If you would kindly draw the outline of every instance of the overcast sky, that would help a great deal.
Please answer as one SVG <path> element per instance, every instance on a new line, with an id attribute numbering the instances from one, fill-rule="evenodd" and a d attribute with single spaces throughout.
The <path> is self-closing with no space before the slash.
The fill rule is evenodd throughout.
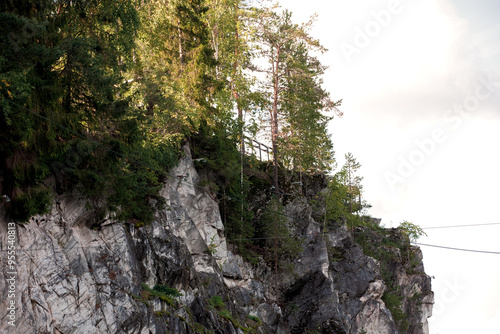
<path id="1" fill-rule="evenodd" d="M 330 50 L 320 58 L 329 67 L 325 79 L 325 85 L 333 99 L 343 99 L 344 118 L 334 120 L 330 128 L 340 166 L 345 152 L 352 152 L 362 165 L 361 173 L 364 178 L 365 198 L 374 206 L 369 212 L 388 226 L 396 226 L 403 220 L 409 220 L 423 227 L 472 224 L 499 223 L 500 191 L 500 29 L 500 2 L 491 0 L 468 1 L 462 0 L 341 1 L 335 0 L 283 0 L 281 5 L 293 11 L 295 20 L 303 23 L 313 12 L 319 15 L 312 33 Z M 430 334 L 459 334 L 463 333 L 500 334 L 500 255 L 461 252 L 422 246 L 426 272 L 432 276 L 436 302 L 430 324 Z M 500 252 L 500 225 L 426 230 L 428 235 L 420 243 L 469 249 Z"/>

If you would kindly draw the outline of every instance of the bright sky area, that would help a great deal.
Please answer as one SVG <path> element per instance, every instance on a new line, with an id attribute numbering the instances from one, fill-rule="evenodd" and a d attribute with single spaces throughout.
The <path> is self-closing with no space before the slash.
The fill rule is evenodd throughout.
<path id="1" fill-rule="evenodd" d="M 281 4 L 292 11 L 295 21 L 305 22 L 311 14 L 318 13 L 318 18 L 312 33 L 330 50 L 320 58 L 329 67 L 325 79 L 325 86 L 331 93 L 332 99 L 342 99 L 343 118 L 334 120 L 330 128 L 340 167 L 346 152 L 352 152 L 363 166 L 360 173 L 364 178 L 365 199 L 374 206 L 369 214 L 382 218 L 382 225 L 395 228 L 404 219 L 424 227 L 499 223 L 500 191 L 500 10 L 500 2 L 492 0 L 421 0 L 417 1 L 365 0 L 352 1 L 326 0 L 282 0 Z M 429 319 L 431 334 L 500 334 L 500 254 L 471 253 L 422 246 L 427 274 L 435 277 L 432 282 L 435 295 L 434 315 Z M 477 250 L 500 252 L 500 225 L 425 230 L 428 236 L 420 239 L 420 243 Z"/>

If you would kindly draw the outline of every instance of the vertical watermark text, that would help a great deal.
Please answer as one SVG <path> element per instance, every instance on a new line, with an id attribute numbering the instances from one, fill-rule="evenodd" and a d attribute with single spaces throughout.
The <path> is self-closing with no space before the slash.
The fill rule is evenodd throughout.
<path id="1" fill-rule="evenodd" d="M 6 272 L 7 290 L 7 321 L 9 326 L 15 327 L 16 319 L 16 294 L 17 272 L 17 255 L 16 251 L 17 241 L 16 225 L 12 222 L 8 222 L 7 245 L 7 268 Z"/>

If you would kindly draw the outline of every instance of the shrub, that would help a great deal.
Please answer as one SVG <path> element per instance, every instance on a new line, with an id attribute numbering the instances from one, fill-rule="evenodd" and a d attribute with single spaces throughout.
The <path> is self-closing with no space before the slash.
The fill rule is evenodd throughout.
<path id="1" fill-rule="evenodd" d="M 147 292 L 146 298 L 147 297 L 148 298 L 152 295 L 157 297 L 171 306 L 175 306 L 175 300 L 174 298 L 181 296 L 180 292 L 175 289 L 169 288 L 168 286 L 158 285 L 156 285 L 152 290 L 150 287 L 143 283 L 142 286 L 143 290 Z"/>
<path id="2" fill-rule="evenodd" d="M 389 290 L 384 293 L 382 299 L 386 306 L 390 311 L 396 324 L 401 333 L 406 333 L 409 326 L 409 322 L 408 321 L 407 316 L 403 310 L 402 305 L 404 298 L 397 290 Z"/>
<path id="3" fill-rule="evenodd" d="M 247 318 L 255 322 L 260 324 L 261 323 L 261 319 L 256 316 L 250 315 L 251 314 L 247 315 Z"/>
<path id="4" fill-rule="evenodd" d="M 225 306 L 225 305 L 221 297 L 216 295 L 215 295 L 208 301 L 209 305 L 210 308 L 218 310 L 222 310 Z"/>
<path id="5" fill-rule="evenodd" d="M 178 297 L 182 295 L 179 291 L 173 288 L 163 285 L 154 285 L 156 286 L 152 289 L 155 291 L 167 295 L 174 297 Z"/>

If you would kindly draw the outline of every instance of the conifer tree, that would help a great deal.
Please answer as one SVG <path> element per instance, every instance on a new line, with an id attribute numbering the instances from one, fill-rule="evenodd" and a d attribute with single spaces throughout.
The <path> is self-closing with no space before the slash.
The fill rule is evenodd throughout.
<path id="1" fill-rule="evenodd" d="M 134 95 L 136 104 L 145 108 L 147 117 L 144 121 L 152 126 L 151 136 L 156 140 L 180 138 L 183 133 L 196 130 L 202 120 L 210 123 L 219 116 L 213 105 L 213 96 L 220 86 L 215 76 L 215 60 L 209 39 L 209 33 L 205 16 L 209 8 L 203 0 L 190 1 L 184 0 L 165 1 L 159 0 L 144 1 L 139 11 L 142 24 L 137 41 L 135 72 L 130 74 L 130 80 L 134 81 Z"/>
<path id="2" fill-rule="evenodd" d="M 217 94 L 215 100 L 221 116 L 228 126 L 233 126 L 239 139 L 241 151 L 242 169 L 244 160 L 243 155 L 245 150 L 244 131 L 245 133 L 244 114 L 255 104 L 259 94 L 251 89 L 255 80 L 252 74 L 247 70 L 251 60 L 250 29 L 249 23 L 252 16 L 253 8 L 248 6 L 244 0 L 210 0 L 210 9 L 207 13 L 211 45 L 215 52 L 217 78 L 225 83 Z M 237 114 L 237 122 L 232 122 L 235 110 Z"/>
<path id="3" fill-rule="evenodd" d="M 350 152 L 345 155 L 345 162 L 341 169 L 333 177 L 329 182 L 325 200 L 326 207 L 325 218 L 325 229 L 328 221 L 339 222 L 343 222 L 349 225 L 352 229 L 355 223 L 361 221 L 359 213 L 365 208 L 372 207 L 366 201 L 362 200 L 363 187 L 361 183 L 363 179 L 359 174 L 359 170 L 361 165 Z"/>
<path id="4" fill-rule="evenodd" d="M 325 69 L 315 57 L 310 56 L 306 46 L 302 42 L 293 51 L 292 56 L 287 60 L 284 78 L 284 87 L 281 108 L 283 116 L 283 125 L 280 132 L 280 146 L 284 164 L 294 170 L 298 169 L 301 175 L 303 171 L 320 172 L 330 168 L 333 161 L 333 145 L 327 131 L 328 122 L 334 117 L 326 113 L 330 111 L 336 111 L 336 105 L 340 104 L 340 101 L 335 103 L 329 99 L 329 94 L 321 86 L 322 81 L 321 77 Z"/>
<path id="5" fill-rule="evenodd" d="M 361 201 L 362 187 L 361 182 L 364 178 L 358 175 L 357 174 L 359 169 L 361 165 L 355 158 L 352 153 L 349 152 L 345 154 L 345 162 L 342 168 L 342 172 L 344 176 L 344 184 L 347 188 L 349 199 L 349 213 L 361 210 Z M 359 198 L 358 204 L 354 203 L 357 198 Z"/>
<path id="6" fill-rule="evenodd" d="M 340 103 L 330 101 L 328 93 L 321 88 L 321 81 L 320 77 L 324 69 L 315 57 L 308 55 L 313 51 L 322 52 L 327 51 L 318 41 L 310 36 L 308 31 L 312 24 L 313 20 L 301 25 L 292 22 L 290 12 L 285 10 L 279 15 L 271 9 L 260 11 L 260 15 L 256 19 L 255 42 L 260 44 L 259 57 L 268 61 L 268 67 L 256 70 L 266 73 L 266 80 L 263 84 L 263 89 L 267 94 L 272 146 L 273 150 L 274 186 L 278 192 L 278 172 L 279 164 L 288 161 L 293 164 L 314 166 L 313 159 L 320 159 L 319 165 L 327 166 L 331 162 L 332 154 L 332 145 L 329 137 L 326 132 L 326 125 L 329 119 L 320 112 L 330 110 Z M 286 138 L 281 142 L 289 149 L 279 152 L 280 137 Z M 315 152 L 307 158 L 304 152 Z"/>

